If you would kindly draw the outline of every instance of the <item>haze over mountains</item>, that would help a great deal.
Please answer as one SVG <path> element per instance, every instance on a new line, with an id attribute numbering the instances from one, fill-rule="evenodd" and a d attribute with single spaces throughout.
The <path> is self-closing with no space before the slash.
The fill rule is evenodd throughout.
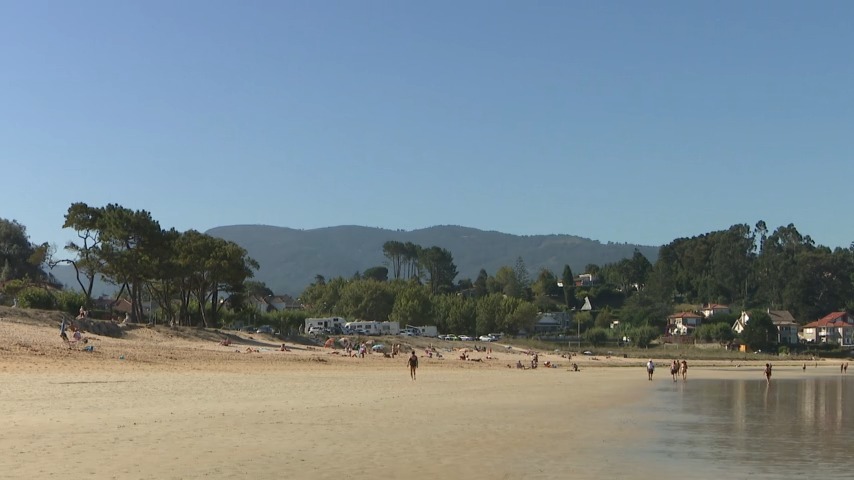
<path id="1" fill-rule="evenodd" d="M 388 264 L 382 250 L 384 242 L 391 240 L 414 243 L 423 247 L 439 246 L 451 252 L 459 274 L 456 280 L 467 278 L 475 279 L 482 268 L 491 276 L 502 266 L 514 266 L 521 256 L 533 280 L 544 266 L 559 276 L 567 263 L 578 275 L 588 263 L 602 265 L 630 257 L 636 248 L 652 262 L 656 261 L 659 247 L 628 244 L 607 244 L 573 235 L 544 235 L 520 236 L 459 226 L 437 226 L 410 231 L 393 230 L 358 226 L 340 226 L 306 230 L 260 225 L 235 225 L 212 228 L 205 233 L 235 242 L 245 248 L 251 256 L 260 263 L 261 268 L 256 274 L 256 280 L 265 282 L 274 292 L 297 295 L 320 274 L 328 279 L 338 276 L 350 277 L 369 268 Z"/>
<path id="2" fill-rule="evenodd" d="M 454 281 L 466 278 L 475 279 L 482 268 L 492 276 L 502 266 L 514 266 L 521 256 L 533 280 L 542 268 L 548 268 L 559 277 L 565 264 L 569 264 L 575 274 L 583 273 L 584 266 L 591 264 L 602 265 L 630 257 L 636 248 L 652 262 L 656 261 L 659 247 L 628 244 L 603 243 L 574 235 L 542 235 L 522 236 L 458 226 L 437 226 L 411 231 L 406 231 L 356 226 L 339 226 L 307 230 L 261 225 L 235 225 L 212 228 L 205 233 L 235 242 L 245 248 L 251 257 L 258 261 L 261 267 L 256 273 L 255 280 L 262 281 L 276 293 L 297 296 L 320 274 L 328 279 L 338 276 L 350 277 L 371 267 L 387 265 L 382 249 L 384 242 L 391 240 L 414 243 L 423 247 L 439 246 L 451 252 L 459 274 Z M 73 267 L 59 266 L 50 271 L 69 288 L 78 288 Z M 93 295 L 110 294 L 118 289 L 114 286 L 97 280 Z"/>

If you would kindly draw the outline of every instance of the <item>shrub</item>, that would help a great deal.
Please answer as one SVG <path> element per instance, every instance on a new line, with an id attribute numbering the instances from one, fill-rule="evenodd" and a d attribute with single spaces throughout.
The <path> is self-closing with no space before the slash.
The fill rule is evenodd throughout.
<path id="1" fill-rule="evenodd" d="M 56 298 L 56 306 L 59 310 L 72 315 L 78 315 L 80 307 L 86 305 L 86 297 L 82 292 L 64 290 L 57 293 Z"/>
<path id="2" fill-rule="evenodd" d="M 18 292 L 18 301 L 20 306 L 24 308 L 50 309 L 54 309 L 56 305 L 56 300 L 52 293 L 42 288 L 34 287 L 27 287 Z"/>

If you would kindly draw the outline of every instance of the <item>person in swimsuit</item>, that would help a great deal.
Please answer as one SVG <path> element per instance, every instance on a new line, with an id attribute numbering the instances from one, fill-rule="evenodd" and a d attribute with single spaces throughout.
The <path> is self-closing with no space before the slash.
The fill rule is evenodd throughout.
<path id="1" fill-rule="evenodd" d="M 772 367 L 770 363 L 766 363 L 764 374 L 766 378 L 767 383 L 770 383 L 770 381 L 772 374 Z"/>
<path id="2" fill-rule="evenodd" d="M 416 381 L 416 370 L 418 367 L 418 358 L 414 350 L 408 360 L 408 365 L 410 369 L 411 379 Z"/>
<path id="3" fill-rule="evenodd" d="M 671 366 L 670 371 L 672 376 L 673 382 L 677 382 L 677 376 L 679 372 L 679 366 L 677 361 L 673 360 L 671 364 Z"/>
<path id="4" fill-rule="evenodd" d="M 684 382 L 687 378 L 687 372 L 688 368 L 687 361 L 682 359 L 681 364 L 680 371 L 681 373 L 682 379 Z"/>

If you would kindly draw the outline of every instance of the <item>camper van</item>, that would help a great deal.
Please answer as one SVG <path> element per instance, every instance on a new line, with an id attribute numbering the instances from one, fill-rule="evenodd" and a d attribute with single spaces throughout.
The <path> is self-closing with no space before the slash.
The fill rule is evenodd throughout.
<path id="1" fill-rule="evenodd" d="M 436 326 L 417 326 L 407 325 L 407 330 L 414 333 L 412 334 L 418 336 L 431 337 L 438 337 L 438 331 Z"/>
<path id="2" fill-rule="evenodd" d="M 316 332 L 320 329 L 323 333 L 334 334 L 341 333 L 346 323 L 346 319 L 339 317 L 327 317 L 323 318 L 307 318 L 305 321 L 305 333 Z"/>
<path id="3" fill-rule="evenodd" d="M 349 334 L 367 335 L 376 336 L 383 334 L 381 326 L 381 322 L 371 321 L 354 321 L 352 322 L 347 322 L 344 326 L 344 333 Z"/>

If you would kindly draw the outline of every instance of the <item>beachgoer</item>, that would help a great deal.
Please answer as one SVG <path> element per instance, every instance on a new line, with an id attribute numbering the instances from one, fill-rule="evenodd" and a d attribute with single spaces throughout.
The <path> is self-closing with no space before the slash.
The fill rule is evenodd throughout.
<path id="1" fill-rule="evenodd" d="M 770 363 L 766 363 L 765 369 L 764 370 L 764 374 L 767 382 L 770 383 L 770 381 L 772 374 L 772 367 Z"/>
<path id="2" fill-rule="evenodd" d="M 416 380 L 416 370 L 418 367 L 418 358 L 414 350 L 413 351 L 408 360 L 408 364 L 410 371 L 412 381 Z"/>
<path id="3" fill-rule="evenodd" d="M 802 369 L 804 371 L 806 371 L 807 366 L 806 363 L 804 363 Z"/>
<path id="4" fill-rule="evenodd" d="M 687 372 L 688 368 L 687 361 L 683 359 L 681 362 L 680 373 L 681 371 L 682 380 L 685 381 L 687 380 Z"/>
<path id="5" fill-rule="evenodd" d="M 671 364 L 670 372 L 672 376 L 673 382 L 677 382 L 677 376 L 679 372 L 679 365 L 677 361 L 678 360 L 673 360 Z"/>
<path id="6" fill-rule="evenodd" d="M 73 322 L 70 322 L 68 317 L 64 316 L 60 327 L 60 336 L 65 343 L 68 343 L 69 341 L 66 331 L 66 329 L 70 326 L 68 325 L 73 325 Z"/>
<path id="7" fill-rule="evenodd" d="M 849 362 L 846 362 L 843 367 L 844 373 L 847 373 L 848 363 Z"/>
<path id="8" fill-rule="evenodd" d="M 652 382 L 655 366 L 655 365 L 652 359 L 651 359 L 647 362 L 646 366 L 648 374 L 648 380 Z"/>

